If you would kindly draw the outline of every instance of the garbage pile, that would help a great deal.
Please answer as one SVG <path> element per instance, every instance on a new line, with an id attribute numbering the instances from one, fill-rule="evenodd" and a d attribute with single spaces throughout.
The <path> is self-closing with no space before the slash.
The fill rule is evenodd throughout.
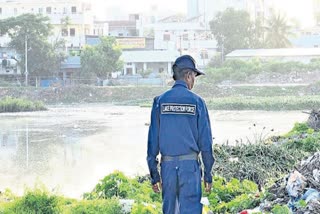
<path id="1" fill-rule="evenodd" d="M 303 112 L 309 114 L 309 116 L 307 122 L 308 126 L 317 131 L 319 131 L 320 129 L 320 110 L 316 110 L 315 109 L 311 110 L 311 112 Z"/>
<path id="2" fill-rule="evenodd" d="M 271 194 L 268 200 L 270 202 L 266 202 L 262 205 L 261 209 L 268 211 L 276 204 L 281 205 L 287 204 L 291 211 L 296 214 L 303 214 L 320 213 L 320 152 L 317 152 L 306 160 L 301 161 L 301 163 L 297 166 L 295 170 L 285 177 L 285 178 L 278 181 L 268 190 Z"/>

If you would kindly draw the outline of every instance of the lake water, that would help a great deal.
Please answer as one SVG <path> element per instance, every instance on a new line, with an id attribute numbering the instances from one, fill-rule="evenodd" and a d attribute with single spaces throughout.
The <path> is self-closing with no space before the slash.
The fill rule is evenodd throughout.
<path id="1" fill-rule="evenodd" d="M 104 104 L 89 104 L 84 105 L 64 106 L 51 106 L 47 112 L 12 113 L 0 114 L 0 191 L 8 188 L 17 194 L 22 194 L 26 187 L 33 187 L 35 183 L 43 183 L 50 190 L 55 190 L 67 196 L 78 198 L 85 192 L 90 191 L 100 179 L 115 170 L 119 170 L 130 176 L 147 174 L 146 155 L 148 124 L 150 120 L 150 109 L 130 106 L 116 106 Z M 308 116 L 300 111 L 279 112 L 263 111 L 210 111 L 211 121 L 214 139 L 214 143 L 222 143 L 227 141 L 231 144 L 236 140 L 245 142 L 247 138 L 252 141 L 272 135 L 284 134 L 291 129 L 295 122 L 304 122 Z"/>

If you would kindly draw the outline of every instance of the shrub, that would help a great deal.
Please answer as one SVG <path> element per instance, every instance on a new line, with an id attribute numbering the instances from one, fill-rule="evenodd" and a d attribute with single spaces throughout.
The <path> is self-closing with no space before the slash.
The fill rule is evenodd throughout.
<path id="1" fill-rule="evenodd" d="M 45 190 L 41 189 L 36 189 L 34 190 L 28 190 L 24 196 L 20 198 L 18 198 L 13 202 L 5 209 L 3 213 L 9 213 L 7 214 L 15 213 L 19 213 L 36 214 L 41 213 L 52 214 L 56 214 L 61 212 L 61 201 L 59 197 L 58 196 L 52 195 Z"/>
<path id="2" fill-rule="evenodd" d="M 4 99 L 0 100 L 0 113 L 5 112 L 14 112 L 33 111 L 46 110 L 42 102 L 37 102 L 39 101 L 33 102 L 25 99 L 17 98 L 5 97 Z"/>
<path id="3" fill-rule="evenodd" d="M 255 143 L 243 144 L 239 144 L 234 146 L 222 145 L 214 145 L 214 152 L 216 160 L 213 171 L 217 174 L 228 179 L 236 178 L 240 180 L 248 179 L 256 183 L 261 186 L 263 186 L 268 182 L 270 178 L 279 178 L 291 170 L 294 165 L 306 155 L 304 152 L 296 149 L 287 149 L 285 146 L 272 144 L 268 144 L 256 142 Z"/>
<path id="4" fill-rule="evenodd" d="M 160 203 L 154 204 L 137 203 L 136 205 L 135 203 L 132 209 L 131 214 L 161 214 L 162 212 L 161 205 Z"/>
<path id="5" fill-rule="evenodd" d="M 67 214 L 94 214 L 98 213 L 109 214 L 119 214 L 123 213 L 121 209 L 122 209 L 120 204 L 118 200 L 114 199 L 109 199 L 107 200 L 97 200 L 89 201 L 85 200 L 76 202 L 67 207 L 67 210 L 64 212 Z"/>
<path id="6" fill-rule="evenodd" d="M 211 193 L 207 195 L 210 202 L 210 209 L 216 213 L 228 213 L 226 212 L 236 213 L 244 209 L 253 208 L 259 203 L 262 197 L 259 193 L 258 186 L 251 181 L 245 180 L 241 182 L 237 179 L 233 178 L 229 182 L 224 178 L 216 176 L 213 179 L 213 187 Z"/>
<path id="7" fill-rule="evenodd" d="M 121 172 L 116 171 L 102 179 L 96 186 L 92 192 L 83 194 L 85 199 L 100 199 L 117 197 L 120 198 L 133 199 L 137 202 L 145 202 L 149 203 L 156 202 L 160 202 L 161 198 L 160 194 L 157 194 L 152 191 L 149 180 L 137 178 L 133 179 L 128 178 Z"/>

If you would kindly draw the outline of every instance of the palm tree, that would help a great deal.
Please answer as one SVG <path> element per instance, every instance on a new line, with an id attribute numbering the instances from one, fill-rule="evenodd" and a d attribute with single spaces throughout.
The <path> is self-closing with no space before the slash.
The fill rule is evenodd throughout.
<path id="1" fill-rule="evenodd" d="M 286 48 L 291 46 L 291 43 L 288 38 L 290 36 L 294 34 L 291 31 L 291 26 L 288 25 L 286 17 L 279 14 L 277 14 L 273 13 L 270 18 L 266 20 L 266 24 L 265 31 L 266 29 L 265 46 L 268 48 Z"/>

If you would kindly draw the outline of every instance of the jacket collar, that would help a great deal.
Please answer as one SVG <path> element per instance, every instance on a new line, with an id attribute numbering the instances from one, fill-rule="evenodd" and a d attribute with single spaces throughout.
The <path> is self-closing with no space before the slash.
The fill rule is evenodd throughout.
<path id="1" fill-rule="evenodd" d="M 188 88 L 186 82 L 182 80 L 178 80 L 174 82 L 176 83 L 173 85 L 173 88 L 178 86 L 182 87 L 180 86 L 187 88 Z"/>

